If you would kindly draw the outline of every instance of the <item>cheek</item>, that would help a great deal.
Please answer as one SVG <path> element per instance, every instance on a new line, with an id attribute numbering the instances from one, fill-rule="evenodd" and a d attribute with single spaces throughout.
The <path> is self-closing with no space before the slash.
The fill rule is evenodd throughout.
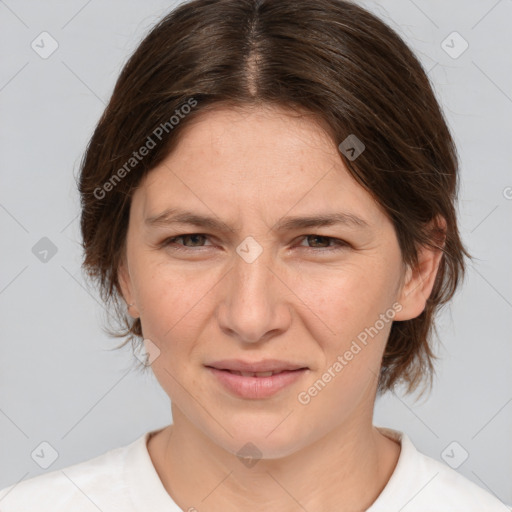
<path id="1" fill-rule="evenodd" d="M 217 280 L 214 272 L 204 274 L 196 272 L 188 273 L 180 269 L 172 268 L 167 264 L 149 262 L 141 266 L 136 273 L 137 298 L 140 305 L 140 314 L 144 336 L 154 340 L 156 344 L 167 350 L 170 341 L 180 341 L 182 345 L 186 339 L 192 339 L 200 327 L 205 315 L 205 308 L 209 310 L 211 299 L 210 291 Z"/>
<path id="2" fill-rule="evenodd" d="M 199 278 L 197 274 L 191 275 L 156 264 L 150 272 L 141 272 L 138 276 L 138 299 L 141 305 L 140 314 L 143 336 L 153 342 L 159 348 L 159 355 L 152 363 L 151 368 L 160 385 L 179 407 L 187 411 L 190 407 L 190 391 L 198 392 L 197 374 L 189 369 L 194 363 L 194 351 L 197 347 L 205 323 L 212 313 L 211 296 L 209 292 L 216 280 L 212 276 Z"/>
<path id="3" fill-rule="evenodd" d="M 308 304 L 315 315 L 311 315 L 312 324 L 319 327 L 310 330 L 323 352 L 323 363 L 319 371 L 321 375 L 319 386 L 327 382 L 331 391 L 323 394 L 325 400 L 335 399 L 338 404 L 351 396 L 355 397 L 372 381 L 378 376 L 382 356 L 395 313 L 394 300 L 395 277 L 390 268 L 374 260 L 371 264 L 346 266 L 341 272 L 329 272 L 329 276 L 310 275 L 303 279 L 301 292 L 310 299 Z"/>
<path id="4" fill-rule="evenodd" d="M 373 390 L 378 379 L 382 357 L 394 316 L 393 299 L 387 288 L 387 280 L 370 272 L 360 273 L 354 270 L 336 278 L 332 277 L 324 282 L 322 287 L 310 290 L 311 308 L 320 317 L 322 322 L 315 322 L 319 327 L 316 334 L 311 331 L 322 352 L 321 364 L 302 390 L 302 394 L 298 399 L 301 404 L 307 404 L 308 414 L 322 414 L 327 408 L 331 411 L 333 423 L 347 417 L 359 404 L 370 402 L 373 398 Z M 320 327 L 322 323 L 330 327 L 329 331 Z"/>
<path id="5" fill-rule="evenodd" d="M 305 298 L 305 302 L 324 324 L 328 325 L 331 338 L 335 337 L 347 341 L 351 336 L 355 336 L 366 327 L 372 326 L 379 318 L 380 314 L 384 312 L 391 307 L 395 299 L 394 290 L 396 286 L 395 277 L 389 266 L 385 266 L 376 260 L 368 260 L 361 264 L 352 264 L 336 270 L 328 269 L 324 272 L 308 273 L 302 278 L 297 290 L 297 295 Z"/>

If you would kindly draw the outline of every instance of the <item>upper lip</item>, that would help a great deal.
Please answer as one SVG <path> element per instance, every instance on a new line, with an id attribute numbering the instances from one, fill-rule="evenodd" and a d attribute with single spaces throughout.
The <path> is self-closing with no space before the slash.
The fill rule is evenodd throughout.
<path id="1" fill-rule="evenodd" d="M 251 362 L 238 359 L 225 359 L 206 364 L 205 366 L 222 370 L 226 370 L 257 373 L 258 372 L 266 372 L 270 371 L 275 372 L 287 370 L 295 370 L 308 368 L 304 365 L 273 359 L 266 359 L 264 360 Z"/>

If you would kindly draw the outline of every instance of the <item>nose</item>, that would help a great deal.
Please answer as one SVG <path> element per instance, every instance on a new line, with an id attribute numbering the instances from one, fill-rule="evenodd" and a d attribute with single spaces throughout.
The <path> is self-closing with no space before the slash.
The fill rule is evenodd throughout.
<path id="1" fill-rule="evenodd" d="M 292 317 L 289 299 L 292 294 L 279 275 L 279 271 L 269 251 L 264 250 L 255 261 L 250 262 L 235 254 L 233 266 L 224 279 L 221 297 L 217 310 L 217 317 L 221 330 L 226 334 L 232 337 L 236 337 L 240 342 L 252 344 L 265 341 L 285 332 L 290 326 Z"/>

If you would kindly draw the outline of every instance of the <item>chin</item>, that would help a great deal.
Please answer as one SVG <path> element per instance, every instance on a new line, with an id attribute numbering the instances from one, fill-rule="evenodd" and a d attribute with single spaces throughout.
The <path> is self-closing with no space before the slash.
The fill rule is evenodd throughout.
<path id="1" fill-rule="evenodd" d="M 227 451 L 240 457 L 247 456 L 257 459 L 279 459 L 291 455 L 307 444 L 309 435 L 293 422 L 297 419 L 286 418 L 287 414 L 269 415 L 264 419 L 260 412 L 256 419 L 256 415 L 249 415 L 245 417 L 239 416 L 236 422 L 228 422 L 225 426 L 226 430 L 234 436 L 232 438 L 223 428 L 211 438 L 214 442 Z"/>

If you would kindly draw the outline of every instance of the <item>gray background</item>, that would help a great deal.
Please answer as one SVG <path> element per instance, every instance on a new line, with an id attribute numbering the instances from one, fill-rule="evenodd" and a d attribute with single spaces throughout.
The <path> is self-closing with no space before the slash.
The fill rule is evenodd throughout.
<path id="1" fill-rule="evenodd" d="M 146 431 L 171 423 L 169 400 L 152 375 L 143 376 L 135 371 L 130 346 L 116 352 L 113 348 L 117 343 L 102 331 L 106 315 L 95 291 L 87 288 L 80 267 L 79 204 L 75 181 L 81 156 L 108 99 L 124 62 L 150 27 L 176 3 L 161 0 L 129 1 L 0 1 L 0 173 L 0 226 L 2 237 L 0 275 L 1 349 L 0 363 L 0 488 L 45 472 L 30 456 L 43 440 L 55 448 L 59 457 L 46 471 L 62 468 L 128 443 Z M 438 374 L 432 395 L 415 402 L 414 398 L 392 393 L 377 402 L 375 424 L 406 431 L 419 450 L 441 461 L 443 451 L 453 464 L 462 461 L 465 449 L 470 455 L 456 470 L 508 503 L 512 503 L 512 388 L 511 363 L 512 273 L 510 268 L 512 195 L 511 157 L 512 81 L 511 62 L 512 38 L 512 0 L 450 1 L 394 0 L 362 3 L 394 27 L 415 51 L 430 76 L 457 143 L 461 159 L 462 180 L 460 218 L 463 238 L 475 258 L 464 287 L 441 317 Z M 59 43 L 56 51 L 44 60 L 30 45 L 45 30 Z M 444 50 L 441 43 L 455 30 L 470 44 L 466 51 L 455 59 Z M 41 238 L 48 236 L 58 251 L 42 262 L 31 250 Z M 448 41 L 454 52 L 462 48 L 460 40 Z"/>

